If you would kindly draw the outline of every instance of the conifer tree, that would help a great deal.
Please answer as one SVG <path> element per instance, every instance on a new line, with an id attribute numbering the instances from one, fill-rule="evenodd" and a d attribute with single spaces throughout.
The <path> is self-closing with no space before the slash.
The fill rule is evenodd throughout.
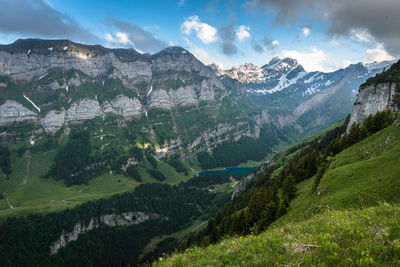
<path id="1" fill-rule="evenodd" d="M 369 133 L 374 133 L 374 128 L 375 128 L 374 124 L 374 120 L 372 115 L 369 115 L 365 120 L 363 124 L 364 125 L 365 125 Z"/>
<path id="2" fill-rule="evenodd" d="M 351 145 L 356 143 L 360 141 L 360 129 L 358 124 L 357 123 L 353 123 L 349 131 L 349 134 L 347 136 L 347 145 Z"/>
<path id="3" fill-rule="evenodd" d="M 286 196 L 287 197 L 289 201 L 294 198 L 296 192 L 295 179 L 291 174 L 287 176 L 283 182 L 282 187 L 282 196 Z"/>

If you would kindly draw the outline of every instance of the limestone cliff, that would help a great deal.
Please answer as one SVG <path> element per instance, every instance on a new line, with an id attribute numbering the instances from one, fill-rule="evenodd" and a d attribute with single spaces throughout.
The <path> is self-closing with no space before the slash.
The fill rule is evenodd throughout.
<path id="1" fill-rule="evenodd" d="M 399 86 L 395 83 L 380 83 L 378 84 L 370 85 L 360 90 L 359 94 L 355 103 L 354 106 L 349 123 L 348 128 L 349 129 L 353 123 L 362 124 L 366 118 L 370 115 L 375 115 L 378 111 L 382 111 L 391 108 L 394 110 L 398 110 L 400 108 L 393 102 L 394 96 L 398 94 Z"/>
<path id="2" fill-rule="evenodd" d="M 42 40 L 28 39 L 18 41 L 9 45 L 0 45 L 0 125 L 6 126 L 15 123 L 33 123 L 37 128 L 37 133 L 44 132 L 54 134 L 64 126 L 80 123 L 97 118 L 95 131 L 100 131 L 103 122 L 112 114 L 117 115 L 116 127 L 125 127 L 132 121 L 136 121 L 129 126 L 140 136 L 151 142 L 157 158 L 178 154 L 182 157 L 190 157 L 213 148 L 224 141 L 236 142 L 242 137 L 259 138 L 260 128 L 265 121 L 261 119 L 256 125 L 246 113 L 239 112 L 235 102 L 231 100 L 228 92 L 212 68 L 204 65 L 185 49 L 178 47 L 169 47 L 153 55 L 139 53 L 132 49 L 110 49 L 99 46 L 82 45 L 65 40 Z M 100 138 L 105 135 L 113 136 L 112 132 L 105 133 L 99 132 L 93 135 Z"/>
<path id="3" fill-rule="evenodd" d="M 77 240 L 79 236 L 99 227 L 102 226 L 114 227 L 119 226 L 126 226 L 139 224 L 152 219 L 157 219 L 168 220 L 168 218 L 159 215 L 154 213 L 147 213 L 139 211 L 137 212 L 129 212 L 121 214 L 111 214 L 100 216 L 100 218 L 92 218 L 86 226 L 84 222 L 79 222 L 76 224 L 71 232 L 65 232 L 61 233 L 60 237 L 51 245 L 50 250 L 51 255 L 57 254 L 59 249 L 63 248 L 71 242 Z"/>
<path id="4" fill-rule="evenodd" d="M 36 122 L 37 120 L 37 114 L 34 112 L 26 108 L 20 104 L 16 102 L 11 100 L 7 100 L 4 104 L 0 106 L 0 125 L 6 125 L 15 122 L 27 122 L 25 121 Z"/>
<path id="5" fill-rule="evenodd" d="M 375 77 L 368 79 L 365 83 L 361 85 L 358 96 L 353 108 L 347 130 L 349 130 L 352 124 L 355 123 L 362 124 L 369 115 L 374 115 L 379 111 L 391 109 L 395 112 L 399 111 L 400 107 L 400 61 L 391 66 L 391 68 L 381 73 L 378 73 Z"/>

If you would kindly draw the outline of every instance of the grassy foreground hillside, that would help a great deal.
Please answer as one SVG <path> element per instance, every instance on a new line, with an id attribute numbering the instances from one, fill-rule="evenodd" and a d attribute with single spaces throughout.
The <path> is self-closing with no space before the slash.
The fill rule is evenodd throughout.
<path id="1" fill-rule="evenodd" d="M 270 226 L 267 231 L 259 235 L 251 234 L 245 237 L 227 237 L 217 244 L 203 248 L 193 247 L 180 254 L 173 255 L 169 258 L 160 260 L 153 265 L 160 266 L 183 266 L 188 265 L 209 266 L 237 265 L 242 266 L 296 265 L 300 264 L 311 265 L 319 264 L 326 265 L 384 265 L 391 266 L 400 264 L 400 205 L 400 169 L 398 165 L 400 154 L 400 125 L 393 125 L 370 136 L 333 157 L 316 190 L 313 190 L 315 176 L 298 184 L 296 196 L 291 202 L 286 214 Z"/>
<path id="2" fill-rule="evenodd" d="M 194 248 L 188 249 L 182 254 L 178 254 L 166 259 L 160 258 L 158 262 L 154 263 L 155 266 L 249 266 L 268 266 L 283 265 L 287 266 L 310 265 L 314 266 L 318 264 L 332 266 L 361 265 L 365 266 L 378 264 L 392 266 L 400 264 L 400 206 L 385 204 L 374 208 L 350 210 L 330 210 L 304 221 L 287 223 L 279 227 L 274 227 L 259 235 L 250 235 L 243 237 L 226 239 L 216 245 L 212 245 L 203 249 Z"/>
<path id="3" fill-rule="evenodd" d="M 314 179 L 309 179 L 297 185 L 298 190 L 297 195 L 291 202 L 290 207 L 287 213 L 279 221 L 307 218 L 311 215 L 325 209 L 359 208 L 372 206 L 380 202 L 400 203 L 400 169 L 399 165 L 400 151 L 400 125 L 392 125 L 339 153 L 332 161 L 329 168 L 325 173 L 316 191 L 312 190 Z"/>

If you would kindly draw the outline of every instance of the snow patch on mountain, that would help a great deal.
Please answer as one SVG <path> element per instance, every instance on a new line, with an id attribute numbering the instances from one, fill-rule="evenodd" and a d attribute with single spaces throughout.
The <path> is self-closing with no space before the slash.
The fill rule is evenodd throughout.
<path id="1" fill-rule="evenodd" d="M 273 88 L 271 89 L 267 89 L 255 90 L 255 92 L 263 94 L 271 94 L 282 90 L 294 84 L 299 80 L 302 79 L 306 74 L 307 76 L 307 72 L 300 72 L 295 78 L 289 79 L 287 78 L 287 74 L 282 75 L 279 79 L 279 81 L 277 85 Z"/>

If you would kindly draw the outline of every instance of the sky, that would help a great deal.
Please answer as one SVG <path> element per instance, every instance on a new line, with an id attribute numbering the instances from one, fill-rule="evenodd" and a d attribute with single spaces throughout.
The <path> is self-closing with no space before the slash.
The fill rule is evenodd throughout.
<path id="1" fill-rule="evenodd" d="M 133 48 L 142 53 L 155 53 L 169 46 L 181 46 L 188 50 L 205 64 L 214 63 L 225 69 L 247 63 L 252 63 L 258 66 L 266 65 L 273 56 L 296 58 L 307 71 L 331 71 L 345 67 L 352 63 L 392 60 L 400 58 L 400 0 L 242 0 L 157 0 L 118 0 L 1 0 L 0 19 L 0 43 L 6 44 L 22 38 L 64 39 L 87 44 L 98 44 L 108 47 Z"/>

